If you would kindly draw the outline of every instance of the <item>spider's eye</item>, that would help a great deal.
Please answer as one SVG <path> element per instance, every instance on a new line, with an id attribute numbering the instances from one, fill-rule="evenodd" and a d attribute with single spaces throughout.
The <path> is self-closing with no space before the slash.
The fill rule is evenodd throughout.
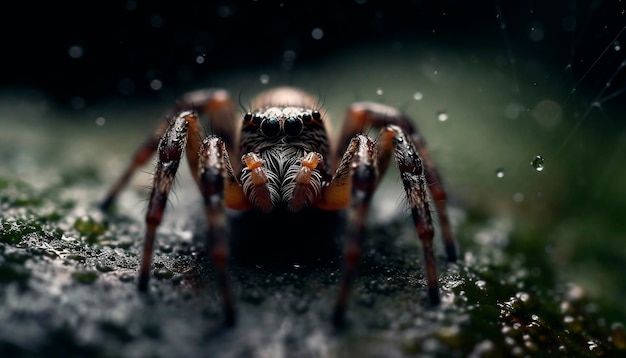
<path id="1" fill-rule="evenodd" d="M 310 123 L 312 119 L 311 114 L 308 112 L 304 112 L 301 116 L 304 123 Z"/>
<path id="2" fill-rule="evenodd" d="M 302 122 L 297 118 L 295 117 L 290 117 L 285 120 L 284 125 L 284 129 L 285 133 L 289 136 L 295 136 L 301 133 L 303 126 Z"/>
<path id="3" fill-rule="evenodd" d="M 316 110 L 312 112 L 312 116 L 315 120 L 319 120 L 321 119 L 321 115 L 319 111 Z"/>
<path id="4" fill-rule="evenodd" d="M 259 125 L 261 122 L 263 118 L 261 114 L 259 113 L 257 113 L 252 116 L 252 123 L 255 125 Z"/>
<path id="5" fill-rule="evenodd" d="M 280 124 L 277 118 L 268 118 L 262 122 L 261 125 L 261 132 L 265 135 L 269 137 L 274 137 L 279 134 L 280 128 Z"/>
<path id="6" fill-rule="evenodd" d="M 243 121 L 244 119 L 244 123 L 245 123 L 249 122 L 252 118 L 252 116 L 253 116 L 251 112 L 247 112 L 244 116 Z"/>

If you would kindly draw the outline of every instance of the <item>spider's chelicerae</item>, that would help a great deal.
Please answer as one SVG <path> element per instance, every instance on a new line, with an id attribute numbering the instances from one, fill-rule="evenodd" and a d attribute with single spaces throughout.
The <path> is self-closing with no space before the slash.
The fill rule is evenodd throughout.
<path id="1" fill-rule="evenodd" d="M 201 90 L 189 93 L 178 102 L 174 115 L 160 126 L 137 151 L 128 167 L 101 205 L 107 211 L 134 171 L 143 165 L 157 152 L 157 165 L 147 210 L 144 248 L 138 279 L 139 290 L 147 290 L 155 238 L 180 161 L 185 154 L 193 176 L 202 195 L 208 228 L 209 254 L 216 269 L 226 325 L 236 323 L 235 305 L 228 278 L 229 245 L 227 239 L 226 210 L 251 211 L 286 222 L 299 215 L 311 227 L 321 224 L 305 220 L 313 211 L 332 212 L 348 211 L 343 252 L 343 272 L 332 318 L 335 325 L 343 322 L 351 288 L 361 256 L 367 215 L 371 204 L 371 200 L 393 156 L 396 162 L 417 235 L 422 243 L 429 300 L 433 303 L 439 303 L 438 277 L 433 247 L 434 230 L 430 207 L 429 192 L 437 211 L 448 261 L 455 261 L 457 256 L 445 202 L 446 197 L 440 177 L 423 139 L 410 118 L 395 108 L 372 102 L 353 103 L 348 110 L 336 143 L 332 141 L 327 130 L 328 120 L 313 97 L 300 89 L 288 87 L 279 87 L 262 92 L 252 103 L 249 111 L 239 115 L 234 103 L 226 91 L 218 89 Z M 202 115 L 208 117 L 212 134 L 207 135 L 199 120 Z M 372 128 L 379 129 L 376 139 L 364 134 Z M 292 241 L 297 243 L 298 235 L 296 230 Z M 263 234 L 259 234 L 258 240 L 265 240 Z"/>

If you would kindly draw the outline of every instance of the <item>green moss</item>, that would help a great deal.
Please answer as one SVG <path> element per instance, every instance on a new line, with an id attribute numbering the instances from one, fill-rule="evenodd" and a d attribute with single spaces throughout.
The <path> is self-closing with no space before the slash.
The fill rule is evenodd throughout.
<path id="1" fill-rule="evenodd" d="M 42 226 L 35 220 L 31 219 L 29 220 L 25 220 L 3 221 L 1 225 L 0 236 L 0 241 L 5 243 L 14 245 L 20 242 L 27 235 L 35 233 L 42 232 Z"/>
<path id="2" fill-rule="evenodd" d="M 74 224 L 74 228 L 83 236 L 85 241 L 90 244 L 95 244 L 99 243 L 101 236 L 107 231 L 107 226 L 105 222 L 97 219 L 92 216 L 87 215 L 77 218 Z"/>
<path id="3" fill-rule="evenodd" d="M 77 271 L 72 273 L 72 278 L 77 282 L 84 284 L 91 284 L 97 280 L 99 276 L 100 275 L 96 272 L 92 271 Z"/>

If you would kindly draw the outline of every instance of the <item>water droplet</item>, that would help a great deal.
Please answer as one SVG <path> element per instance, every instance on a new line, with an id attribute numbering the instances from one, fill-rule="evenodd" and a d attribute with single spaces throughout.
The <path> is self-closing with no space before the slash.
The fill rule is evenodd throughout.
<path id="1" fill-rule="evenodd" d="M 195 60 L 197 64 L 203 64 L 205 61 L 204 55 L 198 55 Z"/>
<path id="2" fill-rule="evenodd" d="M 595 354 L 600 355 L 602 354 L 602 350 L 601 346 L 595 341 L 591 340 L 587 342 L 589 351 L 593 352 Z"/>
<path id="3" fill-rule="evenodd" d="M 161 81 L 157 79 L 153 79 L 150 83 L 150 85 L 151 89 L 157 91 L 155 90 L 160 90 L 162 87 L 162 83 Z"/>
<path id="4" fill-rule="evenodd" d="M 413 98 L 418 101 L 423 99 L 423 94 L 420 92 L 416 92 L 413 94 Z"/>
<path id="5" fill-rule="evenodd" d="M 532 160 L 531 165 L 538 171 L 542 171 L 544 168 L 544 159 L 542 156 L 538 155 Z"/>
<path id="6" fill-rule="evenodd" d="M 518 118 L 518 117 L 523 110 L 524 108 L 520 105 L 516 103 L 509 103 L 505 108 L 505 116 L 509 118 L 510 119 L 514 119 Z"/>
<path id="7" fill-rule="evenodd" d="M 529 302 L 530 298 L 530 294 L 529 294 L 526 292 L 517 292 L 515 296 L 515 297 L 523 303 L 525 303 Z"/>
<path id="8" fill-rule="evenodd" d="M 283 54 L 283 59 L 286 61 L 293 62 L 296 58 L 296 52 L 292 50 L 286 50 Z"/>
<path id="9" fill-rule="evenodd" d="M 497 169 L 496 170 L 496 177 L 499 178 L 503 178 L 505 173 L 503 168 L 499 168 Z"/>
<path id="10" fill-rule="evenodd" d="M 158 14 L 156 14 L 152 16 L 150 20 L 150 25 L 151 23 L 152 28 L 157 29 L 163 27 L 163 18 Z"/>
<path id="11" fill-rule="evenodd" d="M 100 116 L 98 117 L 97 117 L 95 121 L 96 125 L 101 126 L 103 126 L 106 122 L 106 118 L 101 116 Z"/>
<path id="12" fill-rule="evenodd" d="M 538 102 L 534 109 L 533 109 L 531 113 L 535 120 L 540 124 L 548 128 L 553 127 L 561 121 L 562 117 L 562 110 L 560 105 L 555 101 L 546 99 Z"/>
<path id="13" fill-rule="evenodd" d="M 265 74 L 262 74 L 260 77 L 260 82 L 263 84 L 268 84 L 270 79 L 269 75 Z"/>
<path id="14" fill-rule="evenodd" d="M 442 122 L 447 121 L 448 119 L 448 115 L 446 111 L 444 110 L 438 110 L 437 115 L 438 120 Z"/>
<path id="15" fill-rule="evenodd" d="M 520 203 L 523 202 L 524 198 L 524 196 L 523 194 L 518 192 L 513 195 L 513 199 L 516 203 Z"/>
<path id="16" fill-rule="evenodd" d="M 376 94 L 379 95 L 379 96 L 384 94 L 384 92 L 382 88 L 377 88 L 376 90 Z"/>
<path id="17" fill-rule="evenodd" d="M 324 34 L 323 30 L 320 28 L 314 28 L 311 33 L 311 36 L 316 40 L 321 40 Z"/>
<path id="18" fill-rule="evenodd" d="M 535 42 L 539 42 L 543 40 L 544 36 L 544 29 L 542 24 L 536 21 L 531 23 L 528 26 L 528 34 L 531 41 Z"/>
<path id="19" fill-rule="evenodd" d="M 76 46 L 71 46 L 68 50 L 68 52 L 69 56 L 75 59 L 81 58 L 83 54 L 83 50 L 82 47 L 78 46 L 74 45 Z"/>
<path id="20" fill-rule="evenodd" d="M 621 50 L 621 46 L 619 42 L 617 41 L 615 41 L 614 44 L 614 49 L 615 51 L 619 51 Z"/>
<path id="21" fill-rule="evenodd" d="M 225 19 L 230 17 L 233 15 L 233 11 L 230 7 L 222 5 L 218 7 L 218 11 L 217 12 L 219 17 Z"/>

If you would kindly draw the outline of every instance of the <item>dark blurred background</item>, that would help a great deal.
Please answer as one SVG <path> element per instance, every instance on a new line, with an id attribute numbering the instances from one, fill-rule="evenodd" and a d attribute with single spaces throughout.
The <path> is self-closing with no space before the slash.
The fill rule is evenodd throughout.
<path id="1" fill-rule="evenodd" d="M 484 44 L 497 44 L 508 58 L 538 57 L 545 65 L 563 69 L 564 64 L 570 64 L 574 82 L 586 77 L 585 86 L 595 94 L 619 65 L 620 57 L 600 55 L 625 26 L 624 4 L 620 1 L 582 1 L 564 0 L 544 2 L 532 1 L 388 1 L 366 0 L 338 1 L 178 1 L 164 2 L 133 0 L 117 1 L 27 1 L 5 4 L 0 15 L 1 45 L 0 90 L 7 92 L 19 90 L 38 91 L 62 106 L 79 106 L 102 99 L 122 96 L 149 97 L 166 88 L 179 88 L 198 78 L 210 78 L 211 74 L 240 69 L 247 66 L 274 66 L 289 72 L 301 64 L 314 62 L 347 45 L 393 40 L 437 43 L 439 45 L 462 48 Z M 536 25 L 540 39 L 528 36 Z M 622 73 L 614 81 L 624 81 Z"/>

